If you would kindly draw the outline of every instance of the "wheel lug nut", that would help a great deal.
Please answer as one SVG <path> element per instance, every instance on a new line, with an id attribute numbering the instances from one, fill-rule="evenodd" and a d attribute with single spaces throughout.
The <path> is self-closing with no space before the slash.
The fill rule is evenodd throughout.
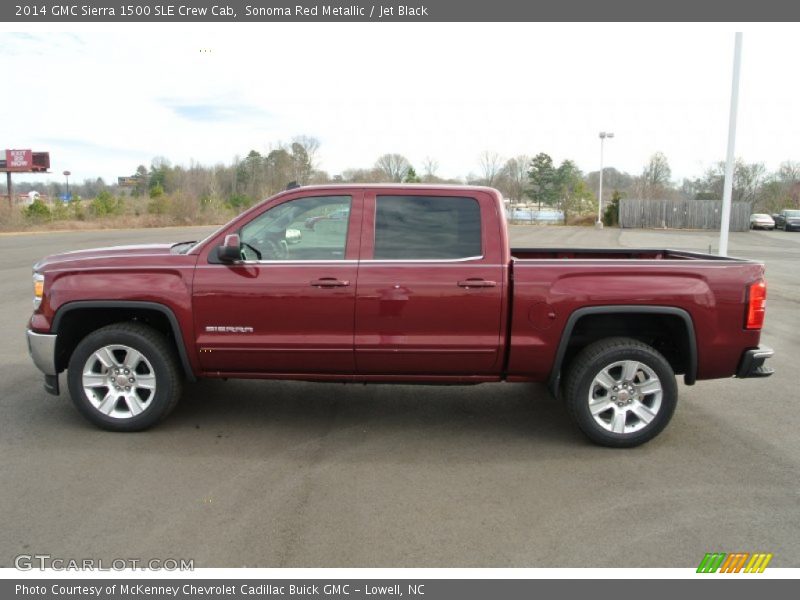
<path id="1" fill-rule="evenodd" d="M 130 391 L 131 387 L 130 386 L 126 386 L 125 389 L 126 391 Z"/>
<path id="2" fill-rule="evenodd" d="M 129 382 L 133 383 L 136 380 L 132 377 L 130 377 L 129 380 Z"/>

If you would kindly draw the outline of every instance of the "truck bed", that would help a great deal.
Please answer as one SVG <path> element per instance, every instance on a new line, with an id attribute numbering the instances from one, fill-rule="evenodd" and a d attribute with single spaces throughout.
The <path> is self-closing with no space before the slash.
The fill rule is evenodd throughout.
<path id="1" fill-rule="evenodd" d="M 608 323 L 614 310 L 622 310 L 627 317 L 614 323 L 615 331 L 624 330 L 629 337 L 643 336 L 653 318 L 637 316 L 637 307 L 641 307 L 640 316 L 658 310 L 681 315 L 703 342 L 697 350 L 697 380 L 729 376 L 736 372 L 743 348 L 758 347 L 760 331 L 744 328 L 747 285 L 764 278 L 764 265 L 746 259 L 725 257 L 705 253 L 665 249 L 527 248 L 511 248 L 511 310 L 508 367 L 509 376 L 526 375 L 535 380 L 545 379 L 552 369 L 562 334 L 569 330 L 576 314 L 606 314 L 587 321 L 588 333 L 609 329 Z"/>

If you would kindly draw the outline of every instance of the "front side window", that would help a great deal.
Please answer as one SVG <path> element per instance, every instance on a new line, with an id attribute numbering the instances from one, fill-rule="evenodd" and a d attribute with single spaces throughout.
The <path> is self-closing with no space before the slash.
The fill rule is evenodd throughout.
<path id="1" fill-rule="evenodd" d="M 351 196 L 320 196 L 296 199 L 273 207 L 252 220 L 239 231 L 244 260 L 344 260 L 351 202 Z"/>
<path id="2" fill-rule="evenodd" d="M 480 206 L 475 198 L 432 196 L 378 196 L 376 202 L 374 260 L 442 260 L 482 256 Z"/>

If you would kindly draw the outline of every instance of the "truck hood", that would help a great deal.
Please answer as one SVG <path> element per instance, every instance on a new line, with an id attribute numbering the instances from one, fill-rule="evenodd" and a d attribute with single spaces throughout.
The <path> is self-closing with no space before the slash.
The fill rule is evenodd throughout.
<path id="1" fill-rule="evenodd" d="M 76 263 L 90 262 L 104 262 L 111 259 L 142 256 L 165 255 L 171 253 L 171 248 L 176 244 L 149 244 L 145 245 L 134 245 L 97 248 L 67 252 L 51 255 L 41 259 L 34 266 L 35 272 L 63 266 L 76 266 Z"/>

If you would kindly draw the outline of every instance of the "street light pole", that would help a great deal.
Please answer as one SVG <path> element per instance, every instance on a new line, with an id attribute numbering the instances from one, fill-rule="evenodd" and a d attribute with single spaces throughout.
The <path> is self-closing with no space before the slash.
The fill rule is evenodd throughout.
<path id="1" fill-rule="evenodd" d="M 598 217 L 595 226 L 598 230 L 603 228 L 602 217 L 603 183 L 604 160 L 604 142 L 606 138 L 613 138 L 615 133 L 609 132 L 599 132 L 600 144 L 600 164 L 599 181 L 598 204 Z"/>
<path id="2" fill-rule="evenodd" d="M 732 188 L 735 164 L 735 143 L 737 119 L 741 60 L 742 42 L 742 32 L 735 32 L 734 56 L 729 121 L 728 142 L 723 193 L 719 246 L 718 255 L 727 257 L 732 197 Z"/>

